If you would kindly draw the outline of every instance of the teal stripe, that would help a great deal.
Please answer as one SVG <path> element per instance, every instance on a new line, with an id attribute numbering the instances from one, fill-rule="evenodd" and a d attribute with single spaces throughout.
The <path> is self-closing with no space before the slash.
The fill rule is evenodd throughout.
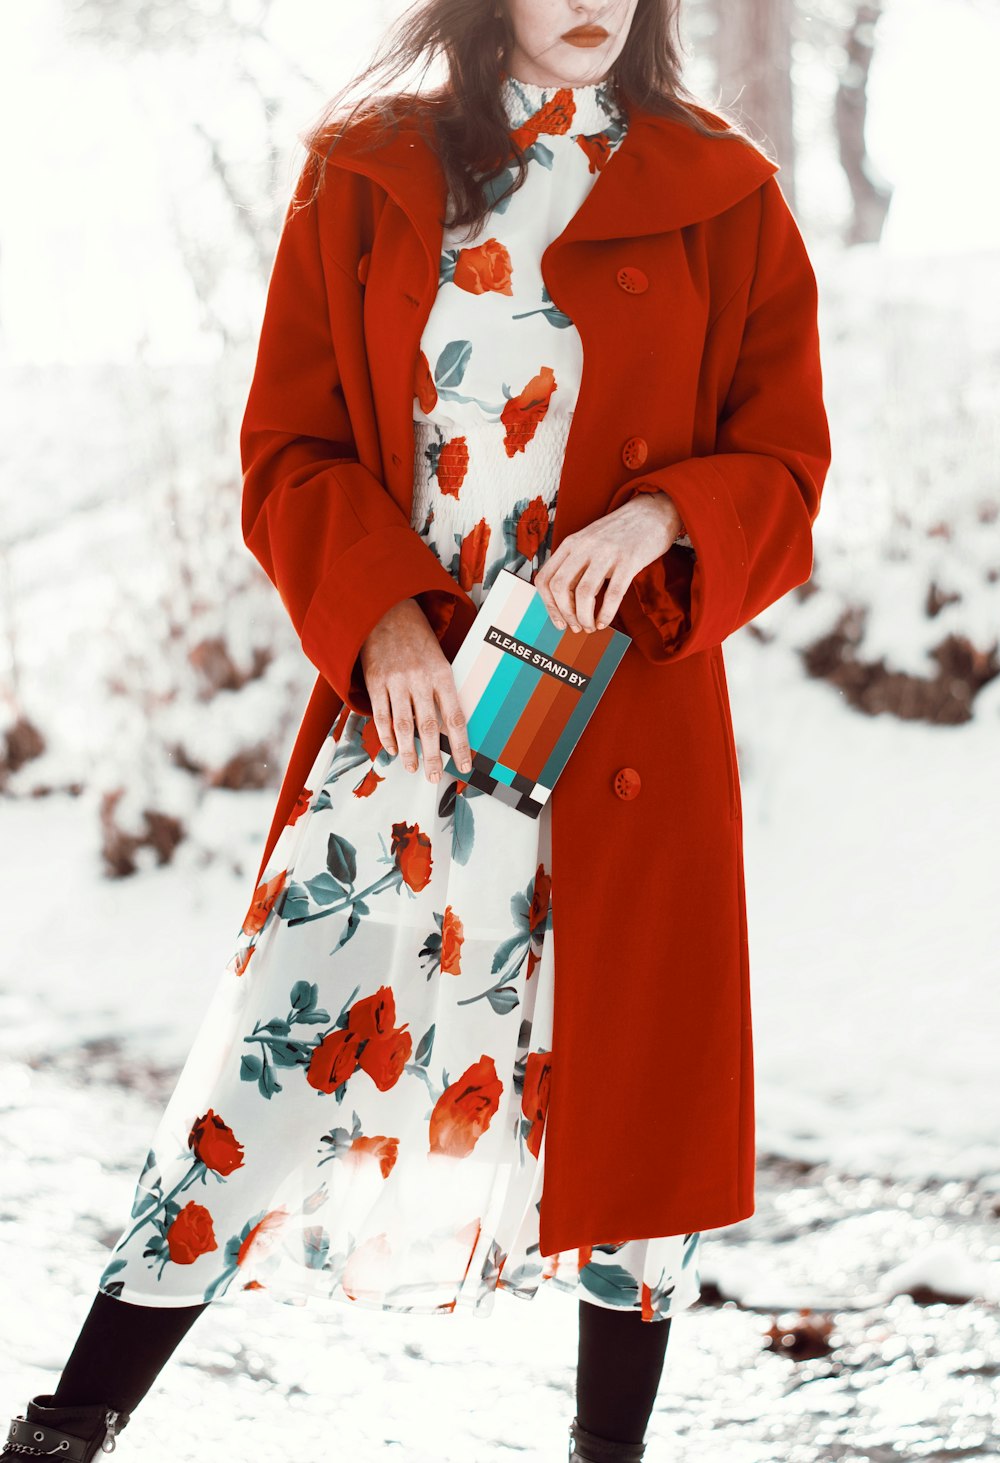
<path id="1" fill-rule="evenodd" d="M 502 654 L 469 724 L 468 733 L 471 745 L 487 757 L 498 758 L 531 693 L 543 672 L 512 655 Z M 547 651 L 550 647 L 544 642 L 550 632 L 558 635 L 548 618 L 544 602 L 539 596 L 527 608 L 514 629 L 507 632 L 528 643 L 541 645 Z"/>
<path id="2" fill-rule="evenodd" d="M 499 763 L 495 763 L 491 771 L 491 775 L 499 781 L 507 785 L 511 784 L 515 774 L 513 769 L 508 768 Z"/>
<path id="3" fill-rule="evenodd" d="M 584 728 L 628 645 L 628 639 L 623 636 L 619 647 L 613 639 L 605 650 L 575 708 L 541 771 L 538 781 L 551 789 L 583 732 Z"/>
<path id="4" fill-rule="evenodd" d="M 489 750 L 483 749 L 489 757 L 500 758 L 509 738 L 515 729 L 532 695 L 546 672 L 517 660 L 518 673 L 508 689 L 503 705 L 499 710 L 488 733 Z M 530 624 L 527 613 L 516 635 L 548 655 L 554 652 L 564 632 L 558 631 L 551 623 L 543 601 L 539 599 L 536 606 L 540 612 Z"/>

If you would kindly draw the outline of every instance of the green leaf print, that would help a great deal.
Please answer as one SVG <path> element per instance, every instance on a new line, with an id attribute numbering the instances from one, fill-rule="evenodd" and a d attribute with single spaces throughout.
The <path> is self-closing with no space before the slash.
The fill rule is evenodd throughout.
<path id="1" fill-rule="evenodd" d="M 348 841 L 336 833 L 331 833 L 328 840 L 327 857 L 327 868 L 333 877 L 348 885 L 353 885 L 357 874 L 356 848 Z"/>
<path id="2" fill-rule="evenodd" d="M 519 1004 L 519 999 L 516 991 L 509 987 L 498 986 L 489 990 L 485 994 L 494 1011 L 498 1014 L 507 1014 Z"/>
<path id="3" fill-rule="evenodd" d="M 429 1063 L 431 1055 L 436 1027 L 436 1023 L 431 1025 L 420 1041 L 413 1058 L 414 1063 L 426 1067 Z"/>
<path id="4" fill-rule="evenodd" d="M 290 994 L 290 1003 L 293 1009 L 300 1012 L 307 1011 L 314 1007 L 318 997 L 318 984 L 302 980 L 295 983 Z"/>
<path id="5" fill-rule="evenodd" d="M 323 1226 L 311 1226 L 303 1229 L 302 1234 L 305 1264 L 309 1269 L 323 1269 L 330 1247 L 330 1239 L 329 1235 Z"/>
<path id="6" fill-rule="evenodd" d="M 245 1054 L 241 1057 L 240 1076 L 242 1081 L 256 1081 L 261 1075 L 263 1068 L 263 1061 L 259 1056 L 252 1054 Z"/>
<path id="7" fill-rule="evenodd" d="M 634 1305 L 638 1298 L 638 1283 L 634 1276 L 620 1265 L 599 1265 L 592 1261 L 579 1270 L 579 1281 L 590 1292 L 605 1301 L 615 1305 L 628 1306 Z"/>
<path id="8" fill-rule="evenodd" d="M 348 889 L 329 873 L 325 871 L 305 881 L 304 886 L 315 903 L 321 906 L 328 905 L 345 896 Z"/>
<path id="9" fill-rule="evenodd" d="M 439 355 L 434 369 L 434 380 L 439 392 L 443 389 L 453 389 L 462 383 L 472 352 L 472 344 L 467 340 L 449 341 Z"/>

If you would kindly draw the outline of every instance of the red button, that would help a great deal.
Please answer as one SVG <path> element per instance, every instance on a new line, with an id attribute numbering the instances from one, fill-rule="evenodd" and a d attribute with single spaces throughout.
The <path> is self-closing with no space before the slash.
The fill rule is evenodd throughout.
<path id="1" fill-rule="evenodd" d="M 622 450 L 622 458 L 625 465 L 629 468 L 641 468 L 647 459 L 648 453 L 648 445 L 645 439 L 639 436 L 635 436 L 628 439 L 625 443 Z"/>
<path id="2" fill-rule="evenodd" d="M 371 255 L 367 252 L 361 256 L 358 265 L 357 273 L 360 284 L 365 285 L 367 280 Z"/>
<path id="3" fill-rule="evenodd" d="M 642 270 L 636 267 L 627 266 L 620 269 L 617 274 L 617 281 L 620 287 L 628 293 L 639 294 L 645 292 L 648 288 L 648 278 Z"/>
<path id="4" fill-rule="evenodd" d="M 614 790 L 619 797 L 625 800 L 631 799 L 638 795 L 641 787 L 641 778 L 636 769 L 629 767 L 622 767 L 616 772 L 613 782 Z"/>

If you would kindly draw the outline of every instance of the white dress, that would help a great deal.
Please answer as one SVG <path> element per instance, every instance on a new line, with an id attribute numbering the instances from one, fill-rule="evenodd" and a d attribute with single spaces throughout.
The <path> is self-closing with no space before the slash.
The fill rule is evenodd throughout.
<path id="1" fill-rule="evenodd" d="M 257 1288 L 294 1303 L 320 1298 L 395 1311 L 491 1313 L 497 1288 L 528 1299 L 545 1283 L 605 1306 L 637 1308 L 648 1321 L 672 1315 L 699 1298 L 698 1233 L 605 1243 L 544 1257 L 537 1244 L 552 1043 L 555 890 L 551 879 L 550 801 L 535 819 L 447 775 L 436 787 L 380 747 L 373 721 L 344 707 L 323 745 L 294 811 L 276 843 L 137 1180 L 134 1205 L 99 1284 L 105 1292 L 144 1305 L 186 1306 Z M 501 89 L 513 133 L 530 155 L 527 183 L 493 209 L 477 236 L 445 230 L 437 298 L 424 330 L 414 386 L 415 486 L 411 525 L 478 605 L 502 566 L 529 576 L 548 555 L 562 460 L 583 366 L 579 333 L 547 296 L 539 267 L 544 247 L 562 231 L 617 150 L 628 126 L 603 83 L 554 91 L 504 78 Z"/>

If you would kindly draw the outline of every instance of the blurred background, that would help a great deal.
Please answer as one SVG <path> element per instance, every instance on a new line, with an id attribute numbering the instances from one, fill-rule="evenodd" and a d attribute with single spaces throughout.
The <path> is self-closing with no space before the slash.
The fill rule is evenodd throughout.
<path id="1" fill-rule="evenodd" d="M 685 0 L 686 79 L 703 101 L 731 109 L 775 157 L 819 277 L 824 375 L 835 455 L 816 528 L 814 576 L 724 644 L 742 781 L 758 1100 L 758 1210 L 748 1221 L 704 1236 L 701 1302 L 675 1324 L 649 1449 L 680 1460 L 984 1459 L 997 1456 L 1000 1286 L 999 900 L 1000 754 L 1000 211 L 995 138 L 1000 11 L 997 0 Z M 279 783 L 314 678 L 275 592 L 241 541 L 238 435 L 278 230 L 304 152 L 299 140 L 326 100 L 365 64 L 403 5 L 382 0 L 39 0 L 3 10 L 0 51 L 0 871 L 7 898 L 0 965 L 1 1419 L 54 1384 L 124 1220 L 149 1138 L 243 922 Z M 187 1337 L 120 1445 L 160 1460 L 283 1458 L 282 1430 L 294 1424 L 306 1457 L 399 1455 L 414 1460 L 562 1456 L 575 1360 L 575 1300 L 550 1290 L 529 1304 L 504 1296 L 488 1324 L 282 1306 L 256 1293 L 213 1307 Z M 192 1427 L 167 1434 L 181 1407 Z"/>

